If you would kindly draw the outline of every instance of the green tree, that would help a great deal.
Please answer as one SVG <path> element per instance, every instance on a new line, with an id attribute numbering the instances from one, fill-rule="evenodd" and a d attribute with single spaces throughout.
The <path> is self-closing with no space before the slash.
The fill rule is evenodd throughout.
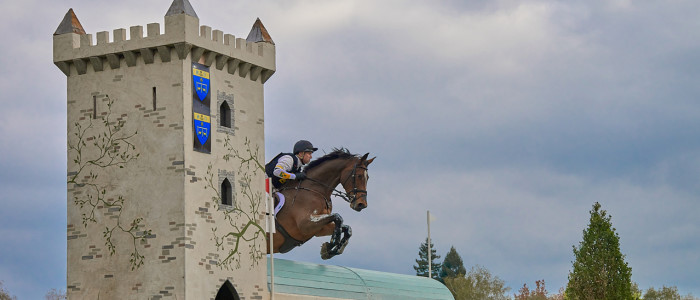
<path id="1" fill-rule="evenodd" d="M 448 277 L 464 277 L 466 273 L 466 269 L 463 264 L 463 260 L 457 252 L 453 245 L 450 250 L 446 255 L 442 263 L 442 267 L 439 272 L 440 276 L 440 281 L 444 283 L 444 279 Z"/>
<path id="2" fill-rule="evenodd" d="M 9 291 L 6 290 L 3 286 L 3 281 L 0 281 L 0 300 L 16 300 L 18 299 L 14 296 L 10 295 Z"/>
<path id="3" fill-rule="evenodd" d="M 535 290 L 530 290 L 526 283 L 514 296 L 514 300 L 548 300 L 548 293 L 546 289 L 544 280 L 536 280 L 536 286 Z"/>
<path id="4" fill-rule="evenodd" d="M 694 300 L 699 299 L 689 294 L 685 296 L 681 296 L 676 286 L 669 287 L 663 286 L 660 290 L 656 290 L 651 286 L 644 294 L 643 299 L 646 300 Z"/>
<path id="5" fill-rule="evenodd" d="M 68 299 L 66 295 L 66 291 L 61 289 L 57 290 L 55 289 L 51 289 L 50 291 L 46 293 L 45 298 L 45 300 L 64 300 Z"/>
<path id="6" fill-rule="evenodd" d="M 446 286 L 457 300 L 479 299 L 480 300 L 504 300 L 510 298 L 505 294 L 511 289 L 505 286 L 505 282 L 498 277 L 491 274 L 486 268 L 479 266 L 475 266 L 470 269 L 466 276 L 452 277 L 446 277 L 444 282 Z"/>
<path id="7" fill-rule="evenodd" d="M 419 258 L 415 260 L 417 265 L 412 266 L 416 271 L 416 275 L 419 276 L 428 277 L 428 239 L 426 238 L 425 242 L 420 245 L 419 250 Z M 439 280 L 439 271 L 441 267 L 440 262 L 436 261 L 441 257 L 436 254 L 436 250 L 431 240 L 430 247 L 431 251 L 431 278 Z"/>
<path id="8" fill-rule="evenodd" d="M 636 282 L 632 282 L 631 291 L 632 291 L 633 299 L 637 300 L 642 299 L 642 293 L 643 291 L 641 290 Z"/>
<path id="9" fill-rule="evenodd" d="M 573 250 L 575 257 L 573 264 L 573 270 L 569 273 L 566 294 L 567 298 L 572 300 L 585 299 L 597 300 L 612 299 L 618 300 L 623 299 L 634 299 L 631 280 L 631 269 L 625 261 L 625 256 L 621 253 L 619 245 L 619 237 L 612 225 L 611 218 L 605 210 L 601 210 L 601 206 L 597 201 L 590 212 L 590 222 L 588 228 L 583 231 L 583 239 L 578 248 L 574 246 Z"/>
<path id="10" fill-rule="evenodd" d="M 535 281 L 536 285 L 535 290 L 530 290 L 526 283 L 519 289 L 518 293 L 514 294 L 514 300 L 564 300 L 564 289 L 560 287 L 559 293 L 550 295 L 546 288 L 544 279 Z"/>

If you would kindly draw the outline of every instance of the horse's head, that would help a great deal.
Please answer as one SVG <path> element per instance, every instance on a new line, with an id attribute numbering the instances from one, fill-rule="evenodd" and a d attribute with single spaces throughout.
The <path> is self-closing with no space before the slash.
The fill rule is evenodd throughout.
<path id="1" fill-rule="evenodd" d="M 351 160 L 341 173 L 341 183 L 347 194 L 350 201 L 350 207 L 356 211 L 360 211 L 367 207 L 367 182 L 369 177 L 368 172 L 368 165 L 372 163 L 375 158 L 367 159 L 369 152 L 362 157 Z"/>

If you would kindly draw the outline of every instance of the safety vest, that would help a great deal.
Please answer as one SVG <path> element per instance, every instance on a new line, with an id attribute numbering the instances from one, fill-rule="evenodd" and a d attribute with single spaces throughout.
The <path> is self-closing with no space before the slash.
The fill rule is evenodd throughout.
<path id="1" fill-rule="evenodd" d="M 286 170 L 289 173 L 297 173 L 301 171 L 301 164 L 298 157 L 292 153 L 280 153 L 276 156 L 269 162 L 265 166 L 265 172 L 269 178 L 272 178 L 272 183 L 275 188 L 280 188 L 284 182 L 281 182 L 282 178 L 277 177 L 273 173 L 276 165 L 277 165 L 279 158 L 285 155 L 289 155 L 294 158 L 294 163 L 292 169 L 288 171 Z"/>

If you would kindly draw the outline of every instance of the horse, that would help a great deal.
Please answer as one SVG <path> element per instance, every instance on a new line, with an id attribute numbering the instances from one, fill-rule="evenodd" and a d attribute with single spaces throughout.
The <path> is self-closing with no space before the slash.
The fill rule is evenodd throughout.
<path id="1" fill-rule="evenodd" d="M 332 213 L 333 206 L 331 200 L 331 195 L 343 197 L 349 203 L 351 208 L 358 212 L 367 207 L 367 192 L 366 187 L 368 179 L 367 167 L 377 158 L 367 159 L 369 152 L 361 157 L 350 153 L 346 148 L 334 149 L 329 153 L 309 163 L 304 170 L 307 176 L 303 181 L 289 180 L 280 187 L 279 191 L 285 198 L 285 204 L 276 215 L 276 231 L 273 236 L 274 242 L 273 249 L 274 253 L 285 253 L 296 247 L 301 245 L 315 236 L 331 236 L 330 241 L 323 244 L 321 248 L 321 258 L 325 260 L 342 253 L 347 245 L 352 232 L 350 226 L 343 223 L 342 217 L 336 213 Z M 344 193 L 335 189 L 340 183 L 344 189 Z M 267 242 L 267 253 L 270 253 L 270 246 Z"/>

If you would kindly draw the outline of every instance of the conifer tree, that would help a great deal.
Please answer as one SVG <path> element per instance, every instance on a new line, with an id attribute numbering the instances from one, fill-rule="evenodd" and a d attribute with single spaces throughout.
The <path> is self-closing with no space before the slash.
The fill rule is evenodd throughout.
<path id="1" fill-rule="evenodd" d="M 573 250 L 575 257 L 573 264 L 573 270 L 569 273 L 566 291 L 567 299 L 576 300 L 584 300 L 593 299 L 597 300 L 616 299 L 633 299 L 631 277 L 631 269 L 625 261 L 625 256 L 620 252 L 619 237 L 612 226 L 611 219 L 605 210 L 600 210 L 601 206 L 597 201 L 590 212 L 590 224 L 583 232 L 583 239 L 578 248 L 574 246 Z"/>
<path id="2" fill-rule="evenodd" d="M 466 269 L 463 264 L 463 260 L 457 252 L 453 245 L 450 250 L 446 255 L 443 261 L 441 270 L 440 271 L 440 281 L 443 282 L 446 277 L 463 277 L 467 273 Z"/>
<path id="3" fill-rule="evenodd" d="M 426 238 L 425 242 L 420 245 L 419 250 L 419 258 L 415 260 L 417 265 L 412 266 L 416 271 L 416 275 L 419 276 L 428 277 L 428 239 Z M 430 247 L 431 251 L 431 278 L 439 280 L 439 271 L 441 268 L 441 264 L 437 260 L 441 257 L 436 254 L 436 250 L 431 240 Z"/>

